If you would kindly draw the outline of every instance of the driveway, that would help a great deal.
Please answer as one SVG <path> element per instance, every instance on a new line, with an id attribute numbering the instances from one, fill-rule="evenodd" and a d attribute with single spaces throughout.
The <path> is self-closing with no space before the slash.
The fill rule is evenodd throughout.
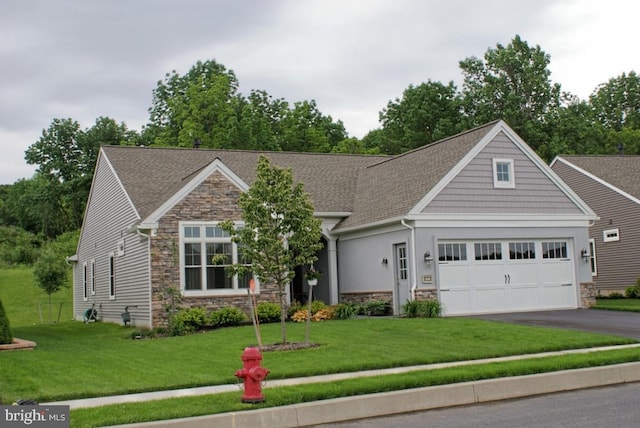
<path id="1" fill-rule="evenodd" d="M 569 329 L 626 337 L 640 340 L 640 313 L 627 312 L 592 309 L 577 309 L 573 310 L 545 311 L 478 315 L 472 318 L 535 326 Z"/>

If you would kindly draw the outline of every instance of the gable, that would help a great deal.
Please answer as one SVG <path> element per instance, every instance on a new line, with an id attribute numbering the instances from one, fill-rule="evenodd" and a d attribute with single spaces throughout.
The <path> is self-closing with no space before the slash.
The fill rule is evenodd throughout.
<path id="1" fill-rule="evenodd" d="M 445 186 L 420 212 L 424 214 L 435 213 L 443 213 L 468 214 L 472 213 L 521 214 L 582 214 L 583 210 L 566 193 L 524 150 L 513 142 L 504 132 L 500 131 Z M 512 161 L 514 180 L 514 188 L 495 188 L 494 183 L 494 163 L 496 159 Z"/>

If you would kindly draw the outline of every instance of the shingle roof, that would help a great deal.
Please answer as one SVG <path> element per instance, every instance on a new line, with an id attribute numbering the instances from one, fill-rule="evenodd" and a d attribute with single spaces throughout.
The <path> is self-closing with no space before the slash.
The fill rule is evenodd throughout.
<path id="1" fill-rule="evenodd" d="M 342 229 L 371 223 L 406 215 L 460 160 L 500 121 L 495 121 L 380 162 L 365 168 L 358 179 L 353 215 L 341 222 L 337 229 Z"/>
<path id="2" fill-rule="evenodd" d="M 640 199 L 640 156 L 618 155 L 609 156 L 601 155 L 560 155 L 559 157 L 616 187 L 634 197 Z"/>
<path id="3" fill-rule="evenodd" d="M 251 185 L 255 179 L 257 162 L 261 154 L 267 156 L 273 165 L 292 169 L 295 181 L 304 183 L 304 188 L 313 201 L 316 212 L 349 212 L 353 210 L 358 173 L 365 167 L 388 158 L 387 156 L 276 152 L 220 150 L 116 146 L 103 146 L 102 149 L 115 171 L 141 217 L 145 218 L 177 192 L 199 171 L 218 158 L 247 184 Z"/>

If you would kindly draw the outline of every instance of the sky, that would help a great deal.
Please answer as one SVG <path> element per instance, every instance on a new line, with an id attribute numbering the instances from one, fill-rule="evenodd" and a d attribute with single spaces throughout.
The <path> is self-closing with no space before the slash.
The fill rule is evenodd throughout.
<path id="1" fill-rule="evenodd" d="M 169 71 L 185 74 L 197 61 L 214 60 L 235 72 L 239 82 L 239 92 L 246 95 L 255 88 L 292 103 L 305 100 L 315 100 L 321 112 L 343 122 L 350 136 L 361 138 L 369 131 L 379 127 L 378 113 L 409 86 L 428 81 L 453 82 L 462 89 L 462 76 L 457 62 L 471 56 L 482 57 L 489 48 L 508 44 L 516 35 L 550 55 L 551 80 L 582 99 L 587 99 L 598 85 L 633 70 L 640 72 L 640 24 L 640 2 L 631 0 L 245 0 L 0 0 L 0 184 L 11 184 L 22 178 L 31 178 L 37 166 L 25 164 L 24 153 L 57 118 L 70 118 L 79 122 L 84 130 L 92 126 L 97 118 L 105 115 L 138 131 L 148 122 L 153 90 Z"/>

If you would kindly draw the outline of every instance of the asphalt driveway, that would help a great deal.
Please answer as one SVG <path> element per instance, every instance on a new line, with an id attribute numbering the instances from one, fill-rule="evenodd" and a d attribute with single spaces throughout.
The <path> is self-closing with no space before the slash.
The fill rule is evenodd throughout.
<path id="1" fill-rule="evenodd" d="M 640 313 L 592 309 L 577 309 L 575 310 L 545 311 L 495 314 L 473 316 L 472 318 L 505 322 L 527 325 L 577 330 L 627 337 L 640 340 Z"/>

